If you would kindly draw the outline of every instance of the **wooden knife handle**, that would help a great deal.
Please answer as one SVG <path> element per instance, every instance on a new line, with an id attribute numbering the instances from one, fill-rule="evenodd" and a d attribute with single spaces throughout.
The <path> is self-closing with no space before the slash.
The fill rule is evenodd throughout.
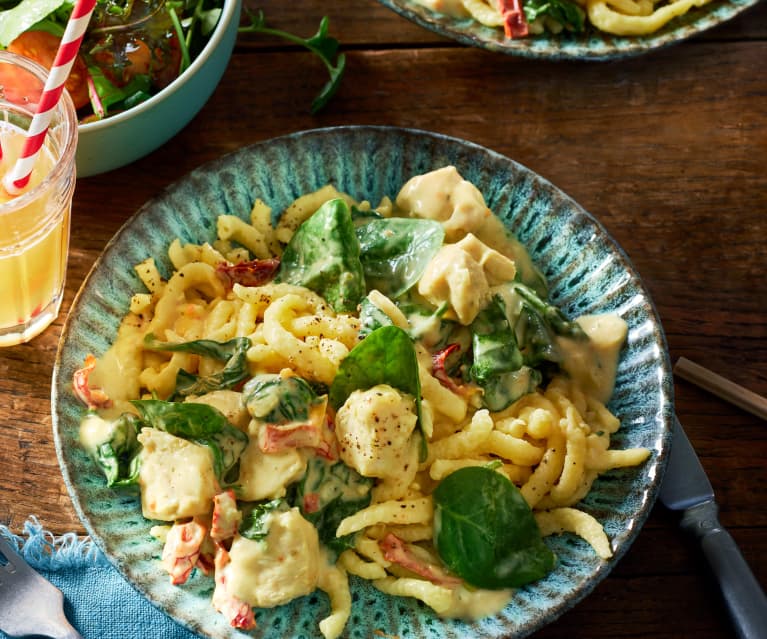
<path id="1" fill-rule="evenodd" d="M 680 526 L 698 539 L 704 554 L 718 582 L 739 638 L 744 639 L 765 639 L 767 635 L 767 597 L 741 553 L 734 539 L 718 520 L 718 507 L 715 501 L 711 500 L 685 510 Z"/>

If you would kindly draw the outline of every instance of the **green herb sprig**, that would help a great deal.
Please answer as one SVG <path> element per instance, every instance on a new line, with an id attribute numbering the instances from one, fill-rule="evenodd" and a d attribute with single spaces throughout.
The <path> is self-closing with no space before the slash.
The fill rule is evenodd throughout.
<path id="1" fill-rule="evenodd" d="M 267 27 L 264 13 L 260 10 L 256 13 L 246 10 L 252 24 L 239 27 L 239 33 L 254 33 L 275 36 L 304 47 L 319 57 L 327 68 L 330 78 L 313 100 L 310 109 L 312 114 L 319 112 L 328 102 L 338 90 L 345 69 L 346 59 L 344 53 L 338 54 L 339 41 L 328 34 L 329 26 L 329 20 L 326 16 L 322 18 L 317 32 L 309 38 L 305 39 L 285 31 Z"/>

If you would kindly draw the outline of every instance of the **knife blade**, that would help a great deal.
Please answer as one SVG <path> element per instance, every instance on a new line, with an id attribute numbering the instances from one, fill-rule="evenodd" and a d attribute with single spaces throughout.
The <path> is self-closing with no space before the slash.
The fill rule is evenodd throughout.
<path id="1" fill-rule="evenodd" d="M 765 639 L 767 635 L 767 597 L 756 579 L 733 538 L 718 520 L 718 508 L 712 486 L 693 447 L 675 415 L 670 456 L 659 494 L 660 501 L 668 508 L 682 513 L 680 524 L 681 528 L 696 538 L 718 582 L 739 639 Z"/>

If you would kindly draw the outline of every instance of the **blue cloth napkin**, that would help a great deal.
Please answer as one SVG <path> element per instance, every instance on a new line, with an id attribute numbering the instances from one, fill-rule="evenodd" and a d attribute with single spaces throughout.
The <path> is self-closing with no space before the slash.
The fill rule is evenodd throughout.
<path id="1" fill-rule="evenodd" d="M 65 601 L 65 613 L 70 622 L 85 639 L 157 639 L 198 639 L 199 636 L 181 626 L 151 604 L 124 579 L 89 538 L 79 538 L 74 532 L 58 537 L 43 529 L 36 518 L 32 517 L 25 524 L 22 535 L 13 535 L 6 526 L 0 526 L 0 534 L 13 545 L 31 566 L 63 592 Z M 0 631 L 0 639 L 8 639 L 8 635 Z"/>

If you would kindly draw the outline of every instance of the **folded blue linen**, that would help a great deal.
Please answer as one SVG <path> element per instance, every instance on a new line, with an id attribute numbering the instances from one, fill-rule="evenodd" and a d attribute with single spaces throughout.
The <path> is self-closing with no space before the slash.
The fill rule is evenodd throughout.
<path id="1" fill-rule="evenodd" d="M 43 529 L 36 518 L 32 517 L 25 524 L 22 535 L 15 535 L 5 526 L 0 526 L 0 534 L 13 545 L 31 566 L 63 592 L 65 601 L 65 613 L 70 622 L 85 639 L 141 639 L 145 638 L 180 639 L 195 639 L 200 637 L 183 627 L 152 605 L 124 579 L 89 538 L 80 538 L 74 532 L 57 537 Z M 0 631 L 0 639 L 8 639 L 8 635 Z"/>

